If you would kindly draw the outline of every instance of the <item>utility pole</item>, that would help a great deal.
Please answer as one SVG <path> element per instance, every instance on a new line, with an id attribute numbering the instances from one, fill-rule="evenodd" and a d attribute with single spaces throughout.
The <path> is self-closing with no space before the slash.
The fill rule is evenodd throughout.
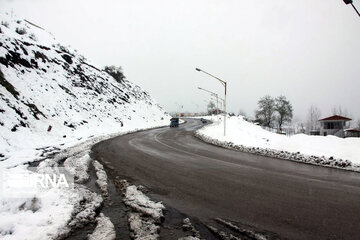
<path id="1" fill-rule="evenodd" d="M 223 85 L 225 90 L 224 99 L 224 136 L 226 136 L 226 116 L 227 118 L 226 109 L 226 103 L 227 87 L 227 82 L 209 73 L 198 68 L 197 68 L 194 70 L 202 72 L 216 79 Z"/>

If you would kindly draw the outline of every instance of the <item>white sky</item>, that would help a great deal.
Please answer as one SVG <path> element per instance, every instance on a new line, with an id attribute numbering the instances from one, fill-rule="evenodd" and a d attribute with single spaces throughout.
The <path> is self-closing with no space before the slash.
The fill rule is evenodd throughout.
<path id="1" fill-rule="evenodd" d="M 0 0 L 0 9 L 17 15 L 41 26 L 54 34 L 58 40 L 77 49 L 98 66 L 113 65 L 121 65 L 128 79 L 150 92 L 155 99 L 169 111 L 177 110 L 179 105 L 183 105 L 185 110 L 192 111 L 204 110 L 209 95 L 197 89 L 198 86 L 223 94 L 223 87 L 214 79 L 194 69 L 198 67 L 223 79 L 228 82 L 228 110 L 237 113 L 241 108 L 251 116 L 257 106 L 258 99 L 268 93 L 274 97 L 283 94 L 292 102 L 296 117 L 304 120 L 311 104 L 317 105 L 321 110 L 324 117 L 330 115 L 332 107 L 340 105 L 348 111 L 354 119 L 360 118 L 359 96 L 360 88 L 360 19 L 350 5 L 345 5 L 342 0 L 191 0 L 96 0 Z M 354 0 L 356 5 L 360 10 L 360 0 Z"/>

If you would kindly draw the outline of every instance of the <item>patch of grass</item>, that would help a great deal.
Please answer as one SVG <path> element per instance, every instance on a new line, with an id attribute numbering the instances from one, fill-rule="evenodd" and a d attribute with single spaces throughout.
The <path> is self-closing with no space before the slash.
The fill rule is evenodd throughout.
<path id="1" fill-rule="evenodd" d="M 1 21 L 1 25 L 4 26 L 8 28 L 9 27 L 9 23 L 5 21 Z"/>

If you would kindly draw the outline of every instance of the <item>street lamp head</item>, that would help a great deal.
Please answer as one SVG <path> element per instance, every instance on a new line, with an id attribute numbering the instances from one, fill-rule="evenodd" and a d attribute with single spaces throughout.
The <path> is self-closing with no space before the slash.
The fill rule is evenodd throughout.
<path id="1" fill-rule="evenodd" d="M 199 86 L 198 89 L 202 90 L 201 86 L 200 88 Z"/>
<path id="2" fill-rule="evenodd" d="M 200 71 L 202 70 L 198 68 L 194 68 L 197 70 L 195 71 Z"/>

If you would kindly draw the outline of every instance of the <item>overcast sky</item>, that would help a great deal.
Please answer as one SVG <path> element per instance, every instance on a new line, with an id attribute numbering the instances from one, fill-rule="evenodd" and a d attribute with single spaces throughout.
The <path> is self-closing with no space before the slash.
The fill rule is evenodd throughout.
<path id="1" fill-rule="evenodd" d="M 284 95 L 292 102 L 296 118 L 305 120 L 308 109 L 312 103 L 321 109 L 323 118 L 330 115 L 332 107 L 340 105 L 348 111 L 354 119 L 360 118 L 359 96 L 360 88 L 360 19 L 350 5 L 345 5 L 342 0 L 191 0 L 127 0 L 0 0 L 0 10 L 10 12 L 35 23 L 53 33 L 58 40 L 78 50 L 95 64 L 101 67 L 108 65 L 122 65 L 127 79 L 139 85 L 150 93 L 168 111 L 178 110 L 178 105 L 183 105 L 186 111 L 200 111 L 204 109 L 209 98 L 208 94 L 197 89 L 199 86 L 220 94 L 224 92 L 222 85 L 214 79 L 200 72 L 195 71 L 196 66 L 219 77 L 228 82 L 228 110 L 238 113 L 241 108 L 249 115 L 253 115 L 258 99 L 267 94 L 273 96 Z M 360 0 L 354 0 L 356 6 L 360 9 Z"/>

